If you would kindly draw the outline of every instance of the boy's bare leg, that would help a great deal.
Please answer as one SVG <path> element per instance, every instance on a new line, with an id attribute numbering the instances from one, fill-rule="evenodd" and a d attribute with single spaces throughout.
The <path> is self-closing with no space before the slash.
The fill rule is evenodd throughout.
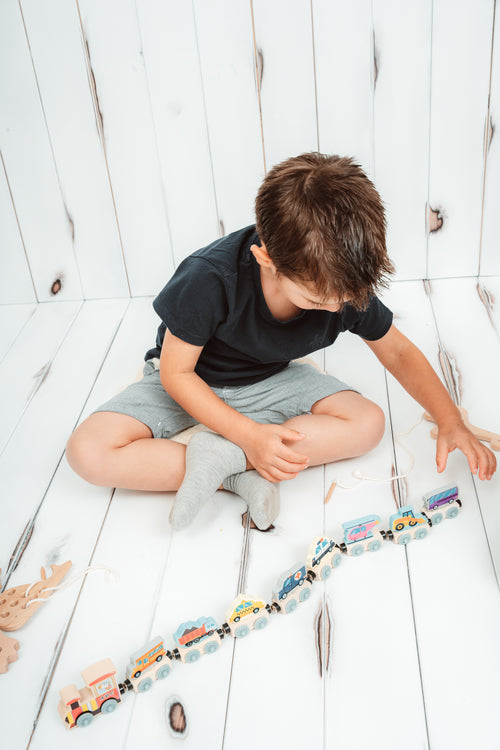
<path id="1" fill-rule="evenodd" d="M 124 488 L 134 490 L 165 491 L 177 491 L 182 482 L 185 471 L 185 445 L 166 439 L 154 439 L 150 429 L 143 423 L 129 416 L 112 412 L 98 412 L 93 414 L 82 423 L 71 436 L 67 444 L 66 453 L 69 464 L 77 473 L 90 483 L 100 486 Z"/>
<path id="2" fill-rule="evenodd" d="M 298 450 L 310 458 L 310 466 L 319 465 L 343 459 L 362 455 L 373 449 L 381 441 L 385 427 L 385 419 L 383 411 L 375 403 L 352 391 L 343 391 L 317 401 L 312 407 L 311 414 L 297 416 L 285 422 L 285 426 L 301 432 L 307 436 L 298 443 L 283 441 L 292 449 Z"/>
<path id="3" fill-rule="evenodd" d="M 178 491 L 185 473 L 185 445 L 166 439 L 153 439 L 149 428 L 135 418 L 112 412 L 98 412 L 93 414 L 78 427 L 68 441 L 67 458 L 72 468 L 90 483 L 102 486 L 154 491 Z M 318 401 L 313 405 L 311 414 L 295 417 L 286 421 L 286 425 L 307 435 L 299 444 L 301 453 L 309 456 L 311 466 L 317 465 L 364 454 L 376 446 L 382 437 L 384 430 L 384 416 L 382 410 L 372 402 L 352 391 L 344 391 Z M 289 447 L 297 449 L 297 444 L 289 442 Z M 247 461 L 247 469 L 253 468 Z"/>

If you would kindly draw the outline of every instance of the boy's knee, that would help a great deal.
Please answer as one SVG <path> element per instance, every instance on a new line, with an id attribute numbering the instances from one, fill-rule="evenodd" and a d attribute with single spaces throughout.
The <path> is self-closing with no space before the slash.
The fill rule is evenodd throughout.
<path id="1" fill-rule="evenodd" d="M 102 485 L 100 478 L 102 474 L 102 449 L 98 441 L 94 440 L 88 435 L 77 428 L 72 434 L 69 439 L 66 446 L 66 458 L 71 468 L 81 477 L 91 484 Z"/>
<path id="2" fill-rule="evenodd" d="M 361 418 L 360 430 L 366 437 L 367 443 L 369 444 L 367 450 L 371 450 L 379 444 L 385 432 L 385 415 L 382 409 L 375 403 L 367 400 L 365 409 Z"/>

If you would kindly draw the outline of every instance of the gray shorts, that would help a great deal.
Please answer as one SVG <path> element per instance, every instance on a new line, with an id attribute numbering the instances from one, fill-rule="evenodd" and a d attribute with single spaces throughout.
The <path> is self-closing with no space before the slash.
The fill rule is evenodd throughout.
<path id="1" fill-rule="evenodd" d="M 321 372 L 309 364 L 291 362 L 286 369 L 255 384 L 240 386 L 212 387 L 215 394 L 231 407 L 257 422 L 280 424 L 295 416 L 310 413 L 311 407 L 319 400 L 344 390 L 355 390 L 333 376 Z M 192 417 L 168 395 L 161 383 L 159 371 L 150 359 L 145 363 L 143 379 L 129 386 L 98 408 L 96 412 L 108 411 L 128 415 L 147 425 L 155 438 L 170 438 L 182 431 L 197 424 L 196 420 Z"/>

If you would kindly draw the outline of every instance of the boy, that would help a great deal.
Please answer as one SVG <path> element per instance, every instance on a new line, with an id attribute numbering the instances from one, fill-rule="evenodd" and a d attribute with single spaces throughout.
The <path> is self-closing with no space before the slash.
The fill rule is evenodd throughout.
<path id="1" fill-rule="evenodd" d="M 495 456 L 465 426 L 448 393 L 422 353 L 392 325 L 392 313 L 375 295 L 394 269 L 386 252 L 384 207 L 374 186 L 353 159 L 310 153 L 286 160 L 269 171 L 255 198 L 256 224 L 219 239 L 185 259 L 152 305 L 162 320 L 154 349 L 147 352 L 144 378 L 100 407 L 72 434 L 67 447 L 68 462 L 78 474 L 94 484 L 144 490 L 178 491 L 170 517 L 174 529 L 187 527 L 205 501 L 221 486 L 245 498 L 257 527 L 266 529 L 279 513 L 277 483 L 293 478 L 306 467 L 363 454 L 378 445 L 385 429 L 382 409 L 342 382 L 294 360 L 333 343 L 340 332 L 348 330 L 362 337 L 381 362 L 436 421 L 439 429 L 436 458 L 439 473 L 444 470 L 449 452 L 459 447 L 481 479 L 490 479 L 496 468 Z M 214 432 L 197 432 L 187 447 L 169 438 L 198 421 Z"/>

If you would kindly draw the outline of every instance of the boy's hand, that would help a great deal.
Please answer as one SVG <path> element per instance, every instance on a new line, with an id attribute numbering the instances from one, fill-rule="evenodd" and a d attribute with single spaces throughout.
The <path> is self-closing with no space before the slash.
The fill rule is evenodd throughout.
<path id="1" fill-rule="evenodd" d="M 497 465 L 496 458 L 493 452 L 478 440 L 462 421 L 454 421 L 438 427 L 436 456 L 437 467 L 439 474 L 445 469 L 449 453 L 458 448 L 465 454 L 473 474 L 478 474 L 480 480 L 491 479 Z"/>
<path id="2" fill-rule="evenodd" d="M 304 455 L 297 453 L 285 445 L 283 441 L 299 441 L 304 439 L 305 435 L 281 425 L 255 423 L 248 437 L 241 446 L 253 467 L 268 481 L 277 482 L 294 478 L 309 465 L 309 458 Z"/>

